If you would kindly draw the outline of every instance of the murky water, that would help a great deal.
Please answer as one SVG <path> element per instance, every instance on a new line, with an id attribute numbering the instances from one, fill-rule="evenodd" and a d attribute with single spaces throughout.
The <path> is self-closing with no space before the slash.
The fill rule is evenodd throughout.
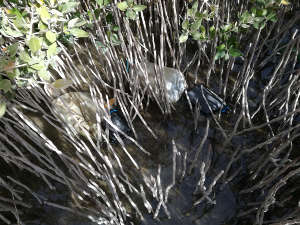
<path id="1" fill-rule="evenodd" d="M 191 225 L 195 224 L 204 225 L 219 225 L 234 220 L 240 205 L 236 191 L 243 174 L 242 170 L 238 177 L 228 184 L 223 185 L 220 181 L 213 187 L 209 196 L 203 196 L 198 184 L 201 180 L 201 171 L 204 164 L 205 176 L 204 186 L 208 189 L 221 172 L 227 168 L 232 152 L 237 149 L 222 149 L 224 139 L 211 117 L 200 115 L 195 124 L 195 116 L 191 111 L 184 96 L 174 106 L 173 114 L 164 117 L 158 107 L 152 102 L 145 112 L 140 113 L 156 136 L 155 139 L 137 117 L 133 123 L 137 135 L 136 140 L 150 155 L 145 154 L 133 143 L 124 139 L 126 148 L 140 168 L 136 169 L 133 163 L 124 152 L 120 145 L 114 144 L 113 149 L 117 154 L 121 161 L 122 166 L 128 175 L 131 183 L 137 186 L 144 183 L 145 178 L 155 178 L 159 177 L 163 193 L 172 183 L 174 176 L 176 181 L 169 191 L 165 205 L 158 209 L 160 195 L 153 197 L 153 190 L 149 187 L 144 186 L 146 194 L 153 212 L 148 213 L 140 198 L 132 198 L 142 213 L 144 220 L 139 220 L 125 198 L 124 203 L 126 210 L 132 213 L 126 222 L 139 225 L 180 224 Z M 24 194 L 24 200 L 31 204 L 32 208 L 23 210 L 24 214 L 22 218 L 25 224 L 34 225 L 94 225 L 102 223 L 95 223 L 84 217 L 46 204 L 40 204 L 32 198 L 31 194 Z M 44 201 L 75 209 L 75 202 L 68 188 L 61 184 L 53 182 L 55 190 L 50 190 L 48 186 L 39 178 L 21 171 L 8 171 L 3 167 L 7 175 L 14 174 L 21 182 L 25 183 Z M 265 86 L 265 81 L 269 78 L 271 71 L 267 66 L 250 81 L 247 95 L 250 113 L 254 112 L 262 100 L 262 93 Z M 231 146 L 253 146 L 264 141 L 266 132 L 260 129 L 250 134 L 234 136 L 231 141 Z M 230 115 L 222 115 L 219 121 L 224 129 L 230 130 L 237 119 Z M 55 135 L 51 139 L 61 149 L 65 147 Z M 294 118 L 294 123 L 299 123 L 299 114 Z M 214 83 L 213 88 L 217 93 L 218 85 Z M 196 205 L 197 201 L 204 197 L 204 201 Z M 260 157 L 256 151 L 253 160 Z M 102 185 L 107 189 L 107 185 L 102 181 Z M 58 131 L 53 129 L 56 136 Z M 237 164 L 244 164 L 240 160 Z M 206 134 L 208 120 L 209 126 Z M 212 80 L 218 80 L 215 76 Z M 236 165 L 232 165 L 233 171 Z M 174 152 L 174 142 L 176 147 Z M 156 190 L 157 194 L 161 190 Z M 40 116 L 35 114 L 36 118 Z"/>
<path id="2" fill-rule="evenodd" d="M 219 143 L 216 140 L 217 131 L 213 127 L 209 128 L 208 137 L 204 144 L 194 168 L 190 173 L 190 166 L 195 158 L 200 145 L 204 137 L 208 118 L 201 115 L 196 128 L 193 120 L 193 116 L 183 99 L 178 103 L 176 112 L 172 114 L 171 118 L 163 119 L 158 118 L 154 120 L 155 113 L 149 113 L 149 117 L 147 121 L 151 121 L 151 125 L 157 127 L 154 130 L 161 134 L 160 139 L 162 143 L 153 148 L 154 154 L 153 164 L 156 165 L 159 163 L 163 164 L 161 178 L 163 187 L 167 187 L 171 182 L 173 172 L 172 169 L 172 147 L 171 140 L 174 139 L 178 150 L 177 155 L 183 156 L 177 158 L 176 173 L 176 178 L 181 181 L 175 185 L 173 189 L 170 191 L 169 202 L 167 206 L 170 213 L 171 219 L 167 219 L 167 215 L 163 212 L 159 214 L 158 219 L 164 224 L 221 224 L 228 219 L 234 216 L 237 206 L 236 200 L 234 194 L 229 185 L 222 189 L 214 193 L 215 197 L 215 204 L 205 202 L 196 206 L 192 206 L 194 202 L 202 196 L 194 192 L 200 177 L 200 167 L 204 161 L 208 170 L 205 186 L 209 186 L 215 177 L 226 165 L 226 157 L 225 153 L 219 154 L 216 149 Z M 153 220 L 151 216 L 147 216 L 142 224 L 159 224 L 159 222 Z M 184 169 L 184 162 L 183 157 L 186 153 L 187 159 L 186 163 L 187 167 L 186 172 Z"/>
<path id="3" fill-rule="evenodd" d="M 136 145 L 126 141 L 126 148 L 141 168 L 137 171 L 124 153 L 120 146 L 114 144 L 114 151 L 118 152 L 124 169 L 132 179 L 131 182 L 138 184 L 143 182 L 143 177 L 151 176 L 156 177 L 158 173 L 159 164 L 161 167 L 160 177 L 161 181 L 161 186 L 164 190 L 172 183 L 173 171 L 173 149 L 172 140 L 174 140 L 177 151 L 176 156 L 175 185 L 171 188 L 166 205 L 169 215 L 166 214 L 162 206 L 155 220 L 153 217 L 154 211 L 150 215 L 145 209 L 141 209 L 145 220 L 139 222 L 135 219 L 135 224 L 140 223 L 141 225 L 168 224 L 187 224 L 216 225 L 221 224 L 234 216 L 238 207 L 237 200 L 233 191 L 230 185 L 226 185 L 221 189 L 219 184 L 214 188 L 209 198 L 212 198 L 211 202 L 205 200 L 197 206 L 192 206 L 196 201 L 202 197 L 201 193 L 195 190 L 200 179 L 200 169 L 203 162 L 206 164 L 205 170 L 207 170 L 205 186 L 209 187 L 213 180 L 226 166 L 228 162 L 228 157 L 220 147 L 222 145 L 219 133 L 215 127 L 214 123 L 210 121 L 210 126 L 208 132 L 207 140 L 202 143 L 205 133 L 207 122 L 210 118 L 200 115 L 197 124 L 195 128 L 194 116 L 190 110 L 184 96 L 175 106 L 176 109 L 172 115 L 167 116 L 163 116 L 155 105 L 150 105 L 146 112 L 142 113 L 145 120 L 158 138 L 154 138 L 145 128 L 141 121 L 137 119 L 133 122 L 136 130 L 138 143 L 151 154 L 149 156 L 140 151 Z M 36 225 L 51 225 L 55 224 L 60 225 L 67 225 L 96 224 L 83 217 L 61 209 L 45 205 L 41 205 L 33 201 L 33 208 L 25 210 L 26 214 L 25 224 Z M 54 183 L 56 190 L 51 190 L 37 179 L 33 179 L 33 184 L 30 184 L 32 190 L 36 192 L 38 196 L 48 202 L 51 202 L 69 207 L 74 203 L 68 190 L 64 185 Z M 159 201 L 153 199 L 150 203 L 155 211 Z M 194 168 L 190 169 L 193 162 L 196 157 Z M 200 152 L 199 149 L 201 142 L 203 145 Z"/>

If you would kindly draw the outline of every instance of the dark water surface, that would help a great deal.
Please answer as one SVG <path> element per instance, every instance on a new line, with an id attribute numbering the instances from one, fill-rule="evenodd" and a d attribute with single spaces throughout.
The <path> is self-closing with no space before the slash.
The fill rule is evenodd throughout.
<path id="1" fill-rule="evenodd" d="M 161 167 L 161 185 L 164 191 L 172 182 L 173 170 L 173 149 L 172 140 L 174 140 L 177 148 L 176 167 L 176 183 L 169 192 L 168 201 L 166 205 L 171 217 L 169 220 L 162 206 L 156 219 L 153 219 L 153 213 L 148 214 L 146 210 L 142 211 L 145 220 L 138 222 L 135 219 L 135 224 L 147 225 L 162 224 L 183 224 L 220 225 L 235 216 L 238 206 L 236 197 L 230 185 L 226 185 L 221 189 L 219 183 L 214 187 L 212 192 L 209 196 L 214 202 L 213 204 L 206 200 L 196 206 L 192 204 L 202 196 L 200 192 L 194 193 L 200 178 L 200 169 L 202 162 L 206 163 L 207 174 L 206 175 L 205 186 L 208 187 L 220 171 L 225 169 L 229 159 L 225 152 L 220 147 L 222 144 L 222 139 L 213 122 L 211 121 L 208 136 L 198 157 L 195 161 L 194 169 L 189 173 L 190 167 L 194 159 L 205 134 L 207 120 L 211 119 L 200 114 L 196 129 L 195 128 L 194 117 L 185 101 L 182 99 L 175 105 L 176 109 L 173 114 L 167 117 L 162 116 L 159 110 L 154 106 L 149 108 L 143 115 L 148 124 L 157 136 L 157 140 L 148 132 L 140 121 L 135 120 L 134 125 L 138 136 L 137 141 L 152 155 L 148 156 L 141 152 L 134 144 L 127 143 L 126 149 L 134 156 L 134 160 L 141 166 L 140 174 L 136 174 L 132 164 L 128 158 L 121 156 L 122 164 L 128 174 L 133 177 L 133 182 L 138 183 L 143 183 L 142 175 L 157 177 L 159 164 Z M 24 220 L 26 224 L 35 225 L 87 225 L 96 224 L 83 217 L 73 214 L 64 210 L 49 206 L 34 204 L 35 206 L 26 212 L 26 216 L 29 220 Z M 46 201 L 52 202 L 70 207 L 73 204 L 71 196 L 67 188 L 59 184 L 56 185 L 56 190 L 50 190 L 43 184 L 37 181 L 33 188 L 39 196 Z M 150 203 L 155 211 L 158 203 L 154 198 Z M 123 151 L 118 145 L 114 145 L 114 151 Z M 184 162 L 184 156 L 186 156 L 186 162 Z"/>
<path id="2" fill-rule="evenodd" d="M 202 196 L 198 194 L 193 194 L 200 178 L 200 169 L 202 162 L 210 163 L 207 175 L 205 185 L 207 188 L 219 172 L 224 169 L 229 160 L 225 153 L 219 153 L 217 149 L 220 144 L 217 140 L 218 133 L 213 125 L 209 128 L 208 137 L 198 157 L 195 167 L 189 175 L 189 169 L 205 134 L 207 120 L 211 119 L 204 116 L 200 116 L 196 130 L 193 119 L 193 115 L 182 100 L 177 105 L 177 111 L 169 118 L 162 120 L 158 118 L 153 120 L 155 113 L 151 113 L 150 117 L 147 121 L 156 124 L 156 128 L 163 137 L 158 139 L 165 141 L 159 145 L 155 145 L 153 149 L 158 158 L 165 158 L 160 163 L 167 161 L 162 168 L 162 185 L 165 187 L 171 183 L 172 171 L 172 147 L 170 140 L 174 139 L 178 150 L 177 154 L 182 156 L 187 154 L 187 170 L 183 179 L 180 179 L 184 170 L 182 161 L 177 160 L 176 178 L 182 182 L 176 182 L 176 184 L 170 192 L 169 201 L 167 205 L 169 211 L 172 219 L 168 219 L 166 215 L 162 210 L 158 217 L 160 222 L 153 220 L 152 215 L 147 216 L 141 224 L 201 224 L 205 225 L 214 224 L 221 224 L 228 219 L 233 217 L 237 209 L 236 197 L 228 184 L 220 190 L 219 190 L 210 195 L 215 197 L 215 205 L 205 201 L 197 206 L 193 206 L 194 202 Z M 168 147 L 164 149 L 162 147 L 165 143 Z M 159 125 L 158 121 L 161 121 Z"/>

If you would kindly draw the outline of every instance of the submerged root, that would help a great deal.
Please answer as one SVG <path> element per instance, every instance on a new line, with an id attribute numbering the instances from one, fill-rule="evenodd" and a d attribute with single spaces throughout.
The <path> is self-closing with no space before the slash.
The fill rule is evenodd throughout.
<path id="1" fill-rule="evenodd" d="M 177 216 L 172 204 L 182 183 L 195 179 L 189 210 L 204 204 L 222 204 L 216 200 L 216 195 L 229 184 L 235 185 L 240 199 L 245 202 L 237 214 L 235 221 L 253 224 L 296 224 L 299 220 L 299 178 L 300 174 L 299 145 L 300 90 L 299 67 L 299 30 L 294 31 L 285 46 L 278 45 L 282 36 L 299 22 L 299 15 L 290 20 L 289 27 L 284 29 L 286 17 L 279 11 L 279 21 L 263 30 L 259 29 L 249 37 L 241 33 L 239 40 L 246 40 L 244 59 L 214 60 L 218 38 L 205 42 L 190 41 L 179 45 L 180 25 L 185 17 L 186 1 L 141 1 L 148 5 L 148 10 L 140 13 L 137 21 L 130 21 L 115 10 L 111 11 L 120 29 L 118 33 L 121 42 L 120 46 L 112 46 L 105 30 L 106 21 L 95 21 L 97 30 L 91 34 L 88 40 L 75 44 L 72 51 L 60 43 L 62 50 L 57 64 L 53 66 L 52 77 L 72 81 L 73 85 L 55 94 L 43 86 L 36 84 L 29 88 L 18 90 L 16 98 L 8 107 L 6 115 L 0 121 L 0 167 L 3 172 L 0 176 L 0 220 L 9 225 L 13 221 L 23 225 L 22 219 L 27 217 L 21 212 L 30 212 L 26 208 L 45 205 L 66 210 L 88 218 L 99 224 L 125 224 L 129 222 L 143 221 L 148 212 L 155 219 Z M 197 106 L 191 110 L 187 107 L 181 111 L 185 95 L 175 104 L 169 102 L 166 95 L 166 89 L 160 72 L 165 65 L 182 71 L 187 80 L 190 73 L 194 78 L 189 85 L 202 81 L 229 103 L 231 109 L 227 115 L 217 111 L 212 117 L 204 117 Z M 94 108 L 92 133 L 87 121 L 75 118 L 77 123 L 70 124 L 53 108 L 55 98 L 71 92 L 85 92 Z M 168 120 L 180 120 L 196 124 L 177 127 L 188 129 L 174 132 L 179 136 L 184 136 L 186 131 L 196 135 L 187 148 L 181 140 L 164 134 L 163 122 Z M 231 10 L 241 11 L 249 6 L 244 2 L 225 1 L 217 4 L 221 10 L 210 20 L 216 25 L 221 20 L 233 21 L 230 15 Z M 111 97 L 115 100 L 132 134 L 125 133 L 114 124 L 109 113 Z M 55 193 L 58 185 L 62 185 L 72 203 L 55 201 L 39 194 L 39 186 Z M 156 90 L 144 84 L 148 75 L 145 69 L 145 60 L 155 63 L 157 71 L 154 78 Z M 225 153 L 227 157 L 226 166 L 215 169 L 215 155 Z M 260 76 L 260 72 L 268 63 L 272 65 L 272 71 L 264 81 Z M 95 43 L 100 40 L 108 48 L 105 53 Z M 204 12 L 210 6 L 205 0 L 199 8 Z M 135 71 L 145 72 L 145 79 L 139 79 Z M 115 137 L 117 144 L 111 143 L 111 134 Z M 88 1 L 85 6 L 88 10 L 93 7 Z M 119 132 L 113 132 L 106 127 L 111 127 Z M 155 154 L 164 159 L 153 159 Z M 126 62 L 131 65 L 127 70 Z M 167 151 L 169 145 L 173 151 Z M 78 128 L 86 127 L 78 132 Z M 204 131 L 203 136 L 197 134 Z M 103 123 L 109 124 L 104 128 Z"/>

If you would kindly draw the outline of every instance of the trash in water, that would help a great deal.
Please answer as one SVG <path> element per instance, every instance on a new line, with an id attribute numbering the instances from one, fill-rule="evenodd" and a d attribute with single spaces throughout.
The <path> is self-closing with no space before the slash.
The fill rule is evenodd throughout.
<path id="1" fill-rule="evenodd" d="M 216 112 L 220 110 L 221 110 L 222 113 L 228 111 L 229 107 L 227 106 L 225 101 L 212 91 L 205 87 L 205 86 L 201 84 L 196 86 L 188 92 L 188 95 L 190 100 L 193 105 L 199 104 L 200 106 L 200 110 L 205 114 L 210 114 L 210 110 L 209 108 L 210 106 L 212 112 Z"/>
<path id="2" fill-rule="evenodd" d="M 97 108 L 96 108 L 95 104 L 89 94 L 84 92 L 72 92 L 61 95 L 52 102 L 55 110 L 59 117 L 71 127 L 74 127 L 75 131 L 79 134 L 85 136 L 86 130 L 92 136 L 96 137 L 96 112 Z M 110 99 L 109 102 L 110 107 L 107 105 L 103 106 L 106 108 L 110 108 L 110 114 L 112 123 L 125 133 L 129 133 L 130 129 L 126 121 L 114 105 L 115 105 L 115 99 Z M 114 137 L 113 133 L 115 132 L 115 129 L 110 126 L 107 127 L 110 131 L 110 136 Z M 104 121 L 101 125 L 105 130 L 106 126 Z"/>
<path id="3" fill-rule="evenodd" d="M 119 109 L 115 108 L 114 108 L 110 110 L 110 114 L 112 123 L 121 131 L 124 133 L 129 135 L 131 132 L 131 130 L 126 120 L 122 114 L 121 114 Z M 117 131 L 111 126 L 106 122 L 103 122 L 102 125 L 103 129 L 106 129 L 106 127 L 108 128 L 110 132 L 109 136 L 109 140 L 114 143 L 114 142 L 118 141 L 117 140 L 114 134 L 117 132 L 120 136 L 122 138 L 124 138 L 124 135 Z"/>
<path id="4" fill-rule="evenodd" d="M 96 127 L 96 107 L 88 93 L 80 92 L 72 92 L 64 94 L 53 100 L 53 106 L 58 116 L 67 124 L 71 127 L 74 127 L 75 131 L 80 134 L 83 135 L 86 133 L 83 131 L 87 131 L 92 134 Z"/>
<path id="5" fill-rule="evenodd" d="M 172 68 L 167 67 L 163 67 L 162 72 L 163 80 L 165 85 L 166 91 L 166 96 L 169 102 L 173 103 L 177 102 L 187 87 L 187 85 L 184 76 L 179 70 Z M 156 64 L 145 61 L 146 66 L 146 70 L 142 71 L 138 68 L 137 72 L 140 77 L 144 78 L 144 82 L 146 78 L 145 72 L 147 71 L 148 72 L 149 84 L 151 87 L 155 92 L 155 93 L 159 93 L 158 86 L 155 81 L 155 65 Z M 157 68 L 158 70 L 158 66 L 157 64 Z"/>

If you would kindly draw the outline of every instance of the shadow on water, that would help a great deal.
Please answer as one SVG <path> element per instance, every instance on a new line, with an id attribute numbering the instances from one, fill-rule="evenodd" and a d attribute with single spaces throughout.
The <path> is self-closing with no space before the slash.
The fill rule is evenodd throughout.
<path id="1" fill-rule="evenodd" d="M 204 186 L 208 188 L 221 170 L 224 170 L 229 160 L 225 153 L 220 150 L 221 141 L 219 132 L 211 125 L 208 131 L 207 138 L 199 154 L 199 148 L 205 135 L 206 123 L 210 118 L 200 115 L 197 127 L 195 130 L 194 117 L 184 99 L 180 100 L 176 105 L 176 110 L 172 115 L 165 117 L 161 114 L 159 109 L 152 105 L 143 115 L 148 124 L 157 136 L 157 140 L 146 130 L 142 122 L 135 120 L 134 125 L 138 136 L 137 140 L 151 155 L 147 156 L 139 151 L 135 145 L 129 143 L 126 147 L 129 152 L 134 156 L 134 160 L 138 163 L 141 168 L 138 175 L 129 160 L 121 157 L 122 165 L 130 177 L 133 177 L 134 182 L 138 184 L 143 182 L 143 177 L 151 176 L 156 177 L 158 173 L 158 167 L 161 166 L 161 172 L 160 176 L 162 189 L 165 190 L 172 182 L 173 172 L 173 149 L 172 140 L 174 140 L 177 149 L 176 158 L 176 181 L 174 186 L 170 190 L 166 206 L 169 213 L 170 219 L 163 209 L 160 209 L 156 219 L 153 218 L 154 211 L 150 215 L 146 210 L 142 212 L 144 217 L 143 221 L 135 221 L 135 224 L 147 225 L 162 224 L 183 224 L 220 225 L 235 215 L 238 206 L 236 197 L 229 184 L 220 188 L 220 184 L 216 185 L 207 200 L 202 201 L 199 205 L 193 206 L 196 201 L 202 197 L 201 191 L 197 190 L 197 185 L 201 177 L 200 170 L 202 163 L 205 163 L 205 168 L 206 174 Z M 41 205 L 33 200 L 31 209 L 25 210 L 26 219 L 23 220 L 26 225 L 89 225 L 96 224 L 80 216 L 67 211 L 46 205 Z M 68 207 L 73 205 L 71 194 L 66 186 L 54 182 L 55 190 L 50 190 L 41 180 L 30 175 L 33 180 L 25 183 L 30 183 L 30 187 L 42 200 Z M 150 204 L 155 211 L 159 201 L 154 199 Z M 123 151 L 118 145 L 114 145 L 114 151 Z M 189 169 L 194 162 L 194 169 Z M 147 195 L 152 195 L 149 189 Z M 184 159 L 186 155 L 186 162 Z"/>
<path id="2" fill-rule="evenodd" d="M 172 183 L 173 169 L 173 151 L 172 140 L 174 140 L 177 148 L 176 169 L 176 181 L 174 186 L 170 191 L 168 198 L 167 208 L 169 212 L 169 216 L 161 209 L 156 219 L 153 219 L 153 214 L 144 213 L 144 219 L 140 225 L 165 224 L 188 224 L 216 225 L 221 224 L 235 215 L 238 206 L 236 198 L 230 186 L 225 184 L 222 188 L 217 184 L 209 197 L 213 200 L 208 201 L 204 201 L 198 205 L 192 206 L 198 199 L 202 197 L 201 191 L 197 190 L 197 185 L 200 179 L 200 170 L 202 163 L 205 163 L 205 169 L 207 172 L 204 185 L 208 188 L 220 171 L 225 169 L 229 159 L 224 152 L 217 149 L 222 143 L 218 141 L 218 132 L 212 125 L 208 131 L 208 136 L 195 163 L 194 168 L 190 170 L 192 164 L 199 151 L 200 146 L 205 134 L 207 120 L 211 119 L 204 116 L 200 115 L 197 128 L 195 129 L 194 117 L 184 99 L 181 99 L 176 105 L 176 110 L 170 117 L 164 117 L 159 113 L 159 109 L 151 108 L 143 115 L 148 124 L 157 136 L 155 140 L 145 129 L 142 124 L 135 123 L 138 135 L 138 140 L 146 150 L 151 153 L 151 157 L 137 157 L 136 159 L 143 168 L 141 173 L 150 174 L 155 177 L 158 173 L 158 165 L 161 165 L 161 185 L 163 190 Z M 155 211 L 158 201 L 153 201 L 152 206 Z M 186 161 L 183 159 L 186 155 Z"/>

